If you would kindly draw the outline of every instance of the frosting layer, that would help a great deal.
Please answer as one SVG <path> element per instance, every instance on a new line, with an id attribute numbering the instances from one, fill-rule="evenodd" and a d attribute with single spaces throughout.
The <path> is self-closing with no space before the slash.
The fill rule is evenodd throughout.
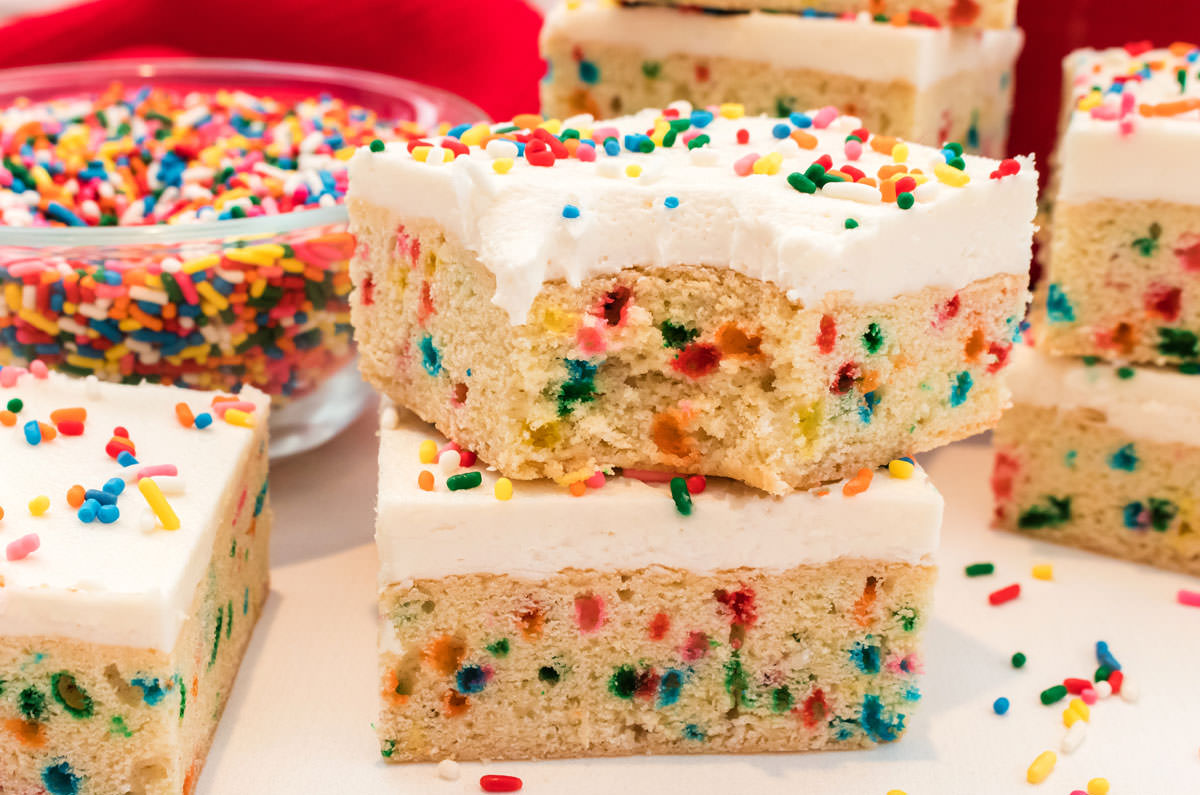
<path id="1" fill-rule="evenodd" d="M 1077 358 L 1046 355 L 1027 345 L 1016 345 L 1012 355 L 1012 363 L 1006 372 L 1014 402 L 1046 407 L 1055 407 L 1063 411 L 1086 408 L 1104 412 L 1108 424 L 1136 438 L 1165 443 L 1200 445 L 1200 377 L 1182 374 L 1172 370 L 1137 366 L 1123 367 L 1102 362 L 1089 365 Z"/>
<path id="2" fill-rule="evenodd" d="M 1058 200 L 1076 203 L 1108 198 L 1129 201 L 1159 200 L 1187 204 L 1200 204 L 1200 50 L 1188 44 L 1153 50 L 1130 44 L 1127 48 L 1077 50 L 1064 60 L 1065 84 L 1068 119 L 1060 147 L 1061 177 Z"/>
<path id="3" fill-rule="evenodd" d="M 216 418 L 208 429 L 184 428 L 176 417 L 175 404 L 185 402 L 195 415 L 210 410 L 211 393 L 151 385 L 127 386 L 77 379 L 52 373 L 45 380 L 22 374 L 14 386 L 0 389 L 0 409 L 15 397 L 24 403 L 13 427 L 0 426 L 0 504 L 5 512 L 0 524 L 0 547 L 29 534 L 37 534 L 41 547 L 24 559 L 9 560 L 0 555 L 0 635 L 70 637 L 81 641 L 171 651 L 212 556 L 215 535 L 221 523 L 232 520 L 222 510 L 236 504 L 240 489 L 259 486 L 240 482 L 244 467 L 265 440 L 270 398 L 248 386 L 240 394 L 240 400 L 254 403 L 255 429 L 235 426 Z M 100 490 L 110 478 L 132 479 L 142 467 L 175 464 L 183 490 L 163 479 L 162 488 L 181 525 L 177 531 L 161 529 L 134 480 L 116 499 L 120 516 L 114 523 L 82 522 L 65 497 L 73 485 Z M 84 433 L 29 445 L 22 429 L 33 419 L 49 424 L 52 411 L 77 407 L 87 409 Z M 104 450 L 118 425 L 128 430 L 139 464 L 124 468 Z M 27 503 L 41 495 L 49 497 L 49 508 L 42 516 L 32 516 Z M 253 510 L 255 494 L 249 492 L 242 510 Z"/>
<path id="4" fill-rule="evenodd" d="M 924 88 L 967 71 L 1011 66 L 1022 48 L 1023 34 L 1018 30 L 965 31 L 931 27 L 882 25 L 863 13 L 851 20 L 755 11 L 729 15 L 651 6 L 621 6 L 606 2 L 586 2 L 573 9 L 561 4 L 547 14 L 542 33 L 543 40 L 561 35 L 575 41 L 635 47 L 653 60 L 677 53 L 755 61 L 782 68 L 804 69 L 850 76 L 870 81 L 901 82 Z"/>
<path id="5" fill-rule="evenodd" d="M 628 477 L 610 477 L 600 489 L 589 489 L 584 497 L 573 497 L 566 488 L 548 480 L 515 482 L 512 499 L 500 502 L 493 493 L 499 474 L 477 466 L 483 482 L 475 489 L 449 491 L 437 464 L 423 465 L 418 461 L 421 442 L 432 439 L 442 448 L 446 440 L 409 413 L 386 406 L 381 430 L 379 495 L 376 537 L 381 565 L 380 585 L 467 573 L 503 573 L 535 580 L 565 569 L 637 569 L 656 565 L 702 572 L 748 567 L 782 570 L 803 564 L 817 564 L 845 557 L 929 564 L 939 541 L 943 499 L 919 466 L 908 480 L 893 478 L 885 469 L 876 470 L 868 489 L 855 496 L 844 496 L 841 483 L 830 484 L 827 496 L 816 496 L 820 490 L 775 498 L 731 480 L 708 478 L 706 490 L 694 496 L 691 516 L 679 514 L 666 483 L 650 484 Z M 435 489 L 425 492 L 417 483 L 423 469 L 435 474 Z"/>
<path id="6" fill-rule="evenodd" d="M 493 140 L 485 147 L 433 140 L 468 151 L 456 157 L 450 151 L 415 149 L 420 161 L 400 143 L 376 152 L 361 148 L 351 161 L 350 209 L 353 223 L 356 200 L 383 207 L 407 219 L 431 219 L 466 246 L 497 279 L 494 303 L 506 310 L 512 323 L 521 325 L 544 282 L 562 279 L 575 286 L 585 278 L 634 266 L 704 265 L 728 268 L 780 286 L 792 301 L 810 304 L 837 290 L 862 303 L 881 302 L 934 285 L 955 289 L 999 273 L 1025 273 L 1029 265 L 1038 178 L 1030 158 L 1017 158 L 1018 172 L 996 180 L 997 161 L 971 156 L 962 157 L 963 171 L 948 175 L 946 152 L 868 135 L 859 120 L 828 109 L 787 119 L 741 118 L 736 105 L 715 116 L 678 104 L 602 123 L 583 116 L 562 123 L 590 142 L 599 137 L 592 159 L 565 156 L 548 167 L 533 165 L 510 142 Z M 854 169 L 863 177 L 810 186 L 799 180 L 822 158 L 836 170 Z M 668 123 L 662 114 L 689 126 L 670 144 L 638 152 Z M 916 186 L 906 209 L 896 202 L 896 181 L 915 171 Z M 962 184 L 958 188 L 931 177 L 937 170 Z M 853 132 L 868 139 L 861 146 L 847 145 Z M 493 125 L 492 130 L 512 131 L 514 125 Z M 880 198 L 890 185 L 891 200 Z"/>

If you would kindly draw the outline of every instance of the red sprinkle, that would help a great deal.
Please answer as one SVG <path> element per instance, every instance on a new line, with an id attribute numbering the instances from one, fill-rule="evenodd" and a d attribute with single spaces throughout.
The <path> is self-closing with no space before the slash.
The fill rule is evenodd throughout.
<path id="1" fill-rule="evenodd" d="M 1107 680 L 1111 687 L 1113 695 L 1120 695 L 1124 677 L 1123 671 L 1111 671 Z"/>
<path id="2" fill-rule="evenodd" d="M 742 128 L 737 131 L 736 138 L 738 144 L 747 144 L 749 141 L 750 135 L 747 129 Z"/>
<path id="3" fill-rule="evenodd" d="M 482 790 L 486 792 L 514 792 L 522 789 L 523 783 L 519 777 L 504 775 L 490 774 L 481 776 L 479 784 Z"/>
<path id="4" fill-rule="evenodd" d="M 922 25 L 931 28 L 939 28 L 942 26 L 940 21 L 934 16 L 928 12 L 917 9 L 911 9 L 909 12 L 909 19 L 913 24 Z"/>
<path id="5" fill-rule="evenodd" d="M 57 425 L 57 429 L 63 436 L 80 436 L 84 431 L 84 424 L 76 420 L 64 420 Z"/>
<path id="6" fill-rule="evenodd" d="M 705 475 L 693 475 L 686 478 L 685 482 L 689 493 L 694 495 L 704 492 L 707 484 Z"/>
<path id="7" fill-rule="evenodd" d="M 1011 585 L 993 592 L 988 596 L 988 600 L 991 605 L 997 606 L 1016 599 L 1020 594 L 1020 583 L 1015 583 Z"/>
<path id="8" fill-rule="evenodd" d="M 1066 678 L 1063 683 L 1069 694 L 1077 695 L 1092 687 L 1091 683 L 1088 679 L 1074 678 Z"/>

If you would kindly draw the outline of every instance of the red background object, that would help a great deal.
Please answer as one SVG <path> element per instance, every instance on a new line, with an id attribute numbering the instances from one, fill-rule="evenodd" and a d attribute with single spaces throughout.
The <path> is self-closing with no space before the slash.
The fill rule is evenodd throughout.
<path id="1" fill-rule="evenodd" d="M 22 18 L 0 28 L 0 67 L 94 58 L 187 55 L 265 58 L 357 67 L 402 76 L 452 91 L 480 106 L 495 119 L 537 108 L 537 83 L 544 69 L 536 51 L 540 14 L 522 0 L 308 0 L 196 0 L 167 6 L 158 0 L 93 0 L 55 12 Z M 1020 0 L 1019 22 L 1028 36 L 1017 74 L 1016 103 L 1010 149 L 1020 153 L 1035 151 L 1044 164 L 1054 140 L 1059 100 L 1061 58 L 1072 49 L 1085 45 L 1110 46 L 1146 38 L 1164 46 L 1178 39 L 1200 41 L 1200 1 L 1181 0 Z"/>

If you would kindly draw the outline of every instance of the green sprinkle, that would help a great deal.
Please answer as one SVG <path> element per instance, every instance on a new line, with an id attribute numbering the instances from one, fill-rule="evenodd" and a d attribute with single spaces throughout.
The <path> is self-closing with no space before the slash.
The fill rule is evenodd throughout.
<path id="1" fill-rule="evenodd" d="M 794 172 L 787 177 L 788 183 L 796 190 L 802 193 L 810 194 L 814 194 L 817 188 L 816 184 L 804 174 L 799 172 Z"/>
<path id="2" fill-rule="evenodd" d="M 691 150 L 699 148 L 707 144 L 711 141 L 710 137 L 706 134 L 700 134 L 689 141 L 687 145 L 688 149 Z"/>
<path id="3" fill-rule="evenodd" d="M 1021 652 L 1012 654 L 1011 663 L 1014 668 L 1020 669 L 1025 665 L 1027 658 L 1025 654 Z"/>
<path id="4" fill-rule="evenodd" d="M 1112 669 L 1105 665 L 1100 665 L 1096 670 L 1094 674 L 1094 682 L 1107 681 L 1112 673 Z"/>
<path id="5" fill-rule="evenodd" d="M 565 128 L 562 132 L 559 137 L 562 142 L 571 139 L 580 140 L 580 135 L 579 131 L 573 128 Z"/>
<path id="6" fill-rule="evenodd" d="M 1057 702 L 1065 698 L 1068 693 L 1066 686 L 1060 684 L 1053 686 L 1042 691 L 1039 696 L 1042 704 L 1048 706 Z"/>
<path id="7" fill-rule="evenodd" d="M 964 149 L 961 143 L 955 142 L 949 142 L 944 144 L 942 148 L 951 150 L 959 157 L 963 156 Z"/>
<path id="8" fill-rule="evenodd" d="M 969 577 L 975 577 L 993 574 L 995 569 L 994 564 L 990 563 L 978 563 L 969 565 L 965 567 L 965 574 Z"/>
<path id="9" fill-rule="evenodd" d="M 691 514 L 693 509 L 693 503 L 684 478 L 680 477 L 674 477 L 670 482 L 670 488 L 673 500 L 678 511 L 681 515 L 687 516 Z"/>
<path id="10" fill-rule="evenodd" d="M 447 488 L 451 491 L 463 490 L 476 488 L 482 484 L 482 474 L 478 471 L 471 471 L 450 476 L 446 481 Z"/>
<path id="11" fill-rule="evenodd" d="M 844 223 L 844 227 L 847 229 L 855 229 L 859 227 L 859 223 L 856 219 L 852 218 L 847 218 Z"/>
<path id="12" fill-rule="evenodd" d="M 641 65 L 641 70 L 644 76 L 649 79 L 655 79 L 659 77 L 661 73 L 661 63 L 656 61 L 644 61 Z"/>
<path id="13" fill-rule="evenodd" d="M 1122 366 L 1117 369 L 1116 372 L 1117 377 L 1123 380 L 1127 380 L 1131 378 L 1136 374 L 1133 368 L 1128 366 Z"/>
<path id="14" fill-rule="evenodd" d="M 965 170 L 965 160 L 961 157 L 955 157 L 950 159 L 947 164 L 953 168 L 961 171 Z"/>
<path id="15" fill-rule="evenodd" d="M 672 349 L 681 350 L 687 347 L 700 333 L 698 329 L 688 327 L 684 325 L 675 323 L 669 320 L 664 320 L 659 327 L 663 338 L 663 347 Z"/>
<path id="16" fill-rule="evenodd" d="M 911 209 L 915 203 L 915 198 L 911 192 L 902 192 L 897 197 L 897 203 L 900 208 L 906 210 Z"/>
<path id="17" fill-rule="evenodd" d="M 510 650 L 510 641 L 506 638 L 502 638 L 485 646 L 488 653 L 495 657 L 502 658 L 507 656 Z"/>
<path id="18" fill-rule="evenodd" d="M 12 398 L 7 403 L 7 410 L 14 413 L 19 413 L 22 409 L 24 404 L 22 400 L 18 398 Z"/>
<path id="19" fill-rule="evenodd" d="M 1189 375 L 1195 375 L 1200 374 L 1200 362 L 1186 362 L 1179 365 L 1178 371 L 1182 374 Z"/>
<path id="20" fill-rule="evenodd" d="M 1100 361 L 1098 356 L 1094 356 L 1089 355 L 1081 357 L 1081 360 L 1084 365 L 1089 367 L 1094 366 Z"/>
<path id="21" fill-rule="evenodd" d="M 385 144 L 379 139 L 373 139 L 369 145 L 370 151 L 375 152 L 383 152 L 385 149 Z"/>
<path id="22" fill-rule="evenodd" d="M 1176 78 L 1180 86 L 1181 93 L 1186 92 L 1187 80 L 1187 72 L 1185 68 L 1177 69 Z"/>

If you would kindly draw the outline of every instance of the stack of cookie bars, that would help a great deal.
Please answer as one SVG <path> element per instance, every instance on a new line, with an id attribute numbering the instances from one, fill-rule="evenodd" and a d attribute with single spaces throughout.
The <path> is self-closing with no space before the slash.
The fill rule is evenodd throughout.
<path id="1" fill-rule="evenodd" d="M 358 246 L 352 266 L 353 310 L 364 376 L 383 394 L 379 489 L 381 750 L 390 761 L 858 748 L 896 740 L 919 698 L 920 637 L 927 620 L 943 500 L 911 455 L 990 428 L 1009 400 L 1001 375 L 1026 308 L 1037 174 L 1027 158 L 997 161 L 966 155 L 957 143 L 933 149 L 890 137 L 832 109 L 749 119 L 736 104 L 702 108 L 678 102 L 611 121 L 518 116 L 509 122 L 456 127 L 441 137 L 361 149 L 352 161 L 349 208 Z"/>
<path id="2" fill-rule="evenodd" d="M 1076 51 L 1065 60 L 1063 123 L 1057 157 L 1046 273 L 1035 307 L 1033 334 L 1037 349 L 1019 350 L 1012 377 L 1016 405 L 999 426 L 993 481 L 998 526 L 1021 533 L 1200 575 L 1200 378 L 1200 173 L 1200 47 L 1181 42 L 1162 49 L 1136 42 L 1121 48 Z"/>

